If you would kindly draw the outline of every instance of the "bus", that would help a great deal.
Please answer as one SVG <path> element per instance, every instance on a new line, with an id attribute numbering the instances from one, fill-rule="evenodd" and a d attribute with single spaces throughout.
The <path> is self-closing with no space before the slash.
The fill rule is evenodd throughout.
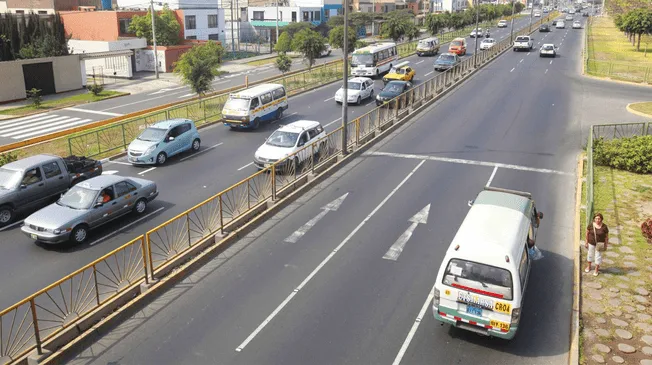
<path id="1" fill-rule="evenodd" d="M 382 73 L 389 71 L 399 58 L 396 44 L 392 42 L 386 43 L 379 43 L 355 50 L 352 55 L 351 62 L 351 74 L 354 76 L 374 76 L 378 77 Z"/>
<path id="2" fill-rule="evenodd" d="M 268 122 L 281 119 L 284 111 L 288 109 L 288 100 L 284 86 L 280 84 L 261 84 L 235 93 L 231 93 L 223 108 L 222 113 L 224 119 L 223 124 L 233 129 L 256 129 L 260 126 L 261 122 Z"/>

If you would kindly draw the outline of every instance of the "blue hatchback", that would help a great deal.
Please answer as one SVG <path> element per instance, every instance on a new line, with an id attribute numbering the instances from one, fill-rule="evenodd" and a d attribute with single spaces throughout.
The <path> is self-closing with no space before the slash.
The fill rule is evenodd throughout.
<path id="1" fill-rule="evenodd" d="M 141 133 L 135 140 L 131 142 L 128 148 L 128 161 L 133 164 L 145 165 L 150 164 L 162 165 L 166 162 L 168 158 L 188 150 L 195 152 L 199 150 L 201 142 L 199 134 L 193 121 L 186 119 L 173 119 L 171 120 L 162 121 L 150 126 Z"/>

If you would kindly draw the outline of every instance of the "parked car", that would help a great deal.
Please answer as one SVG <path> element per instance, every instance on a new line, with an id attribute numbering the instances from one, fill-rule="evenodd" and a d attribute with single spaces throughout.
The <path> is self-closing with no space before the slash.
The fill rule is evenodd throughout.
<path id="1" fill-rule="evenodd" d="M 81 244 L 88 239 L 90 231 L 131 212 L 143 215 L 149 203 L 158 196 L 157 186 L 154 182 L 138 178 L 124 177 L 116 175 L 101 175 L 76 184 L 69 190 L 56 202 L 34 213 L 26 218 L 21 228 L 22 232 L 35 241 L 53 244 L 71 241 L 76 244 Z"/>
<path id="2" fill-rule="evenodd" d="M 170 157 L 189 150 L 196 152 L 200 149 L 201 138 L 193 121 L 188 119 L 172 119 L 156 123 L 145 129 L 128 147 L 128 161 L 135 165 L 145 165 L 150 164 L 163 165 Z"/>
<path id="3" fill-rule="evenodd" d="M 282 164 L 290 162 L 294 164 L 295 168 L 300 164 L 310 158 L 313 148 L 307 148 L 326 136 L 324 129 L 319 122 L 306 120 L 300 120 L 284 126 L 278 129 L 267 138 L 264 144 L 258 148 L 254 154 L 254 165 L 259 169 L 264 169 L 290 155 L 296 154 L 285 162 L 277 166 L 282 168 Z M 328 145 L 324 139 L 314 149 L 315 153 L 322 153 Z"/>
<path id="4" fill-rule="evenodd" d="M 362 100 L 374 97 L 374 83 L 372 79 L 364 77 L 353 77 L 355 78 L 350 78 L 347 84 L 347 99 L 348 103 L 355 103 L 360 106 Z M 343 101 L 343 88 L 341 87 L 336 93 L 334 98 L 336 103 L 341 104 Z"/>
<path id="5" fill-rule="evenodd" d="M 531 51 L 533 47 L 533 43 L 532 39 L 528 36 L 517 36 L 515 40 L 513 47 L 513 51 L 518 51 L 522 50 Z"/>
<path id="6" fill-rule="evenodd" d="M 540 49 L 539 54 L 540 57 L 556 57 L 556 53 L 557 47 L 553 44 L 543 44 Z"/>
<path id="7" fill-rule="evenodd" d="M 450 53 L 444 53 L 438 57 L 434 64 L 434 71 L 444 71 L 452 68 L 457 66 L 461 63 L 461 59 L 458 55 Z"/>
<path id="8" fill-rule="evenodd" d="M 376 97 L 376 105 L 379 106 L 388 103 L 390 108 L 396 107 L 398 104 L 398 108 L 403 107 L 402 103 L 391 99 L 393 99 L 409 90 L 412 86 L 411 82 L 405 81 L 390 81 L 385 87 Z M 409 102 L 406 95 L 405 103 L 408 104 Z"/>
<path id="9" fill-rule="evenodd" d="M 62 193 L 72 186 L 79 182 L 102 174 L 102 162 L 83 157 L 71 156 L 64 158 L 58 156 L 46 154 L 40 154 L 9 163 L 0 167 L 0 226 L 10 224 L 19 213 L 29 213 L 51 202 Z"/>
<path id="10" fill-rule="evenodd" d="M 481 50 L 486 50 L 492 48 L 496 43 L 495 39 L 493 38 L 486 38 L 481 42 L 480 47 Z"/>
<path id="11" fill-rule="evenodd" d="M 412 81 L 416 73 L 414 69 L 409 66 L 409 61 L 403 61 L 393 66 L 389 72 L 382 78 L 385 85 L 387 82 L 395 80 Z"/>

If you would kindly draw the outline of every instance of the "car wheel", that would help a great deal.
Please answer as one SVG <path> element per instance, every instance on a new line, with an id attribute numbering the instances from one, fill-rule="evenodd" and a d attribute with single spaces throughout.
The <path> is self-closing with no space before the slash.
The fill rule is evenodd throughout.
<path id="1" fill-rule="evenodd" d="M 84 225 L 80 225 L 76 227 L 75 227 L 71 233 L 70 239 L 73 243 L 77 244 L 81 244 L 86 241 L 86 240 L 88 236 L 88 227 Z"/>
<path id="2" fill-rule="evenodd" d="M 14 218 L 14 211 L 11 207 L 7 206 L 3 206 L 1 207 L 0 208 L 0 227 L 8 224 L 12 222 Z"/>
<path id="3" fill-rule="evenodd" d="M 192 151 L 195 152 L 199 151 L 200 147 L 201 144 L 200 139 L 196 138 L 198 139 L 193 140 L 192 147 Z"/>
<path id="4" fill-rule="evenodd" d="M 283 109 L 278 109 L 276 113 L 276 120 L 280 120 L 283 116 Z"/>
<path id="5" fill-rule="evenodd" d="M 258 129 L 260 126 L 260 120 L 259 118 L 255 118 L 253 122 L 253 129 Z"/>
<path id="6" fill-rule="evenodd" d="M 147 208 L 147 200 L 145 199 L 139 199 L 136 203 L 133 209 L 134 212 L 139 215 L 144 213 Z"/>
<path id="7" fill-rule="evenodd" d="M 356 105 L 360 105 L 361 103 L 361 98 L 359 95 L 356 102 Z"/>
<path id="8" fill-rule="evenodd" d="M 296 174 L 299 170 L 299 165 L 300 163 L 298 157 L 294 157 L 293 162 L 294 173 Z"/>
<path id="9" fill-rule="evenodd" d="M 164 152 L 160 152 L 157 156 L 156 159 L 156 163 L 157 165 L 161 165 L 165 164 L 166 160 L 167 160 L 167 156 Z"/>

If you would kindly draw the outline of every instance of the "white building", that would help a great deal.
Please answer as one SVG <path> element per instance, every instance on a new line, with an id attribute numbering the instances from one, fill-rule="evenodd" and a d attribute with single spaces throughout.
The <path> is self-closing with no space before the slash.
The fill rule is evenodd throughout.
<path id="1" fill-rule="evenodd" d="M 469 4 L 467 0 L 433 0 L 431 11 L 434 12 L 454 12 L 461 11 L 467 8 Z"/>

